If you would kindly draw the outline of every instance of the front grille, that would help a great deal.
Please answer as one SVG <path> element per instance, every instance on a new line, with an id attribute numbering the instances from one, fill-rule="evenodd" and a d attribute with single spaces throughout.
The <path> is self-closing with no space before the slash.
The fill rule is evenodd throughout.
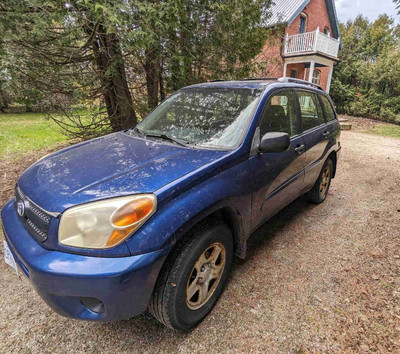
<path id="1" fill-rule="evenodd" d="M 29 203 L 30 210 L 32 210 L 32 212 L 45 222 L 48 223 L 50 222 L 51 218 L 51 217 L 34 204 L 33 203 Z"/>
<path id="2" fill-rule="evenodd" d="M 22 191 L 18 185 L 15 190 L 15 207 L 20 219 L 24 226 L 33 237 L 40 242 L 43 242 L 47 240 L 49 227 L 51 219 L 51 216 L 38 206 L 29 199 Z M 23 205 L 23 212 L 21 216 L 18 210 L 18 205 L 22 203 Z"/>

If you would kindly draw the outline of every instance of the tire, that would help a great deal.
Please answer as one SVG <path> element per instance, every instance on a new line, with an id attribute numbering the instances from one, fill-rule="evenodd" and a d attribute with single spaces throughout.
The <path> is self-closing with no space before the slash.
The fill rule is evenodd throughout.
<path id="1" fill-rule="evenodd" d="M 322 203 L 326 198 L 328 194 L 332 178 L 333 172 L 333 164 L 332 159 L 328 158 L 325 163 L 317 180 L 315 184 L 311 190 L 306 194 L 308 200 L 316 204 Z M 324 186 L 324 188 L 321 187 Z"/>
<path id="2" fill-rule="evenodd" d="M 221 222 L 209 221 L 192 229 L 175 248 L 169 256 L 161 271 L 149 304 L 149 310 L 153 316 L 167 327 L 185 332 L 202 321 L 215 305 L 225 286 L 233 260 L 233 241 L 231 232 L 227 226 Z M 198 274 L 199 264 L 207 260 L 213 266 L 201 266 Z M 208 298 L 202 296 L 201 289 L 207 289 Z M 215 276 L 214 273 L 218 273 L 217 279 L 208 281 L 210 277 Z M 198 289 L 195 293 L 192 289 Z M 193 292 L 192 298 L 188 299 Z M 220 255 L 216 256 L 219 250 Z"/>

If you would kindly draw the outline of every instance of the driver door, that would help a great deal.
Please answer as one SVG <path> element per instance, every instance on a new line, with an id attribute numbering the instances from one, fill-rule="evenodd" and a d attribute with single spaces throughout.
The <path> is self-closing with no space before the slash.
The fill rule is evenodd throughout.
<path id="1" fill-rule="evenodd" d="M 254 229 L 298 197 L 304 188 L 305 148 L 304 138 L 300 135 L 300 127 L 297 109 L 295 92 L 291 89 L 286 89 L 273 92 L 265 107 L 259 123 L 260 138 L 267 132 L 287 132 L 291 138 L 290 146 L 288 150 L 284 152 L 274 153 L 260 153 L 250 158 L 250 164 L 252 172 L 253 193 L 252 208 L 252 227 Z"/>

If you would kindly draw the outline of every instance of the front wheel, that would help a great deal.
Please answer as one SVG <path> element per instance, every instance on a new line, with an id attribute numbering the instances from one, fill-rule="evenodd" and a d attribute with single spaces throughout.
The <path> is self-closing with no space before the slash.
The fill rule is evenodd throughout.
<path id="1" fill-rule="evenodd" d="M 173 251 L 167 260 L 161 272 L 150 302 L 149 309 L 155 318 L 168 327 L 182 331 L 187 330 L 199 323 L 209 312 L 213 308 L 224 288 L 232 265 L 233 255 L 233 241 L 231 232 L 224 223 L 209 221 L 193 229 Z"/>
<path id="2" fill-rule="evenodd" d="M 332 161 L 329 157 L 325 163 L 319 176 L 312 190 L 307 193 L 308 199 L 312 202 L 318 204 L 322 203 L 326 198 L 329 190 L 332 178 L 333 172 L 333 165 Z"/>

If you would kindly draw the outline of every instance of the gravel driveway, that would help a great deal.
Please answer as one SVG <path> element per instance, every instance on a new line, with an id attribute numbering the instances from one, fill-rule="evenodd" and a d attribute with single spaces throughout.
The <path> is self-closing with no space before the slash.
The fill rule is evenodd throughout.
<path id="1" fill-rule="evenodd" d="M 349 352 L 400 352 L 400 139 L 391 139 L 351 132 L 342 132 L 343 151 L 337 174 L 326 202 L 319 206 L 311 205 L 301 198 L 282 211 L 251 237 L 248 257 L 245 261 L 237 260 L 226 290 L 214 310 L 199 326 L 189 333 L 183 334 L 166 329 L 149 316 L 116 323 L 95 323 L 81 322 L 61 317 L 47 307 L 25 279 L 18 279 L 12 269 L 0 259 L 0 352 L 134 352 L 225 352 L 229 351 L 308 352 L 344 351 Z M 33 156 L 18 163 L 11 161 L 0 161 L 0 206 L 11 195 L 16 176 L 34 160 Z"/>

